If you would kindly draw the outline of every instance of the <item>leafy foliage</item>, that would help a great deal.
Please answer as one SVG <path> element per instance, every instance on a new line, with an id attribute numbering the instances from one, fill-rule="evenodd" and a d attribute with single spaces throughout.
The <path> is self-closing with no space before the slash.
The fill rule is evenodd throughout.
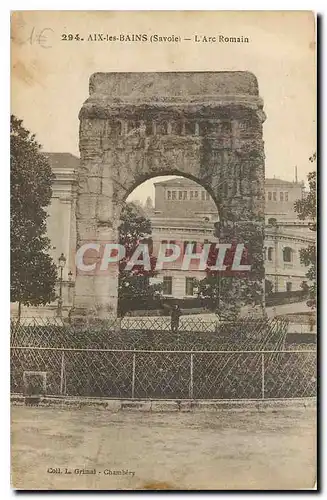
<path id="1" fill-rule="evenodd" d="M 310 230 L 316 232 L 317 230 L 317 208 L 316 185 L 316 172 L 313 171 L 308 174 L 309 191 L 304 198 L 295 202 L 294 206 L 295 210 L 298 214 L 298 218 L 302 220 L 309 219 L 309 226 Z M 309 298 L 308 305 L 315 309 L 316 305 L 317 285 L 316 273 L 317 275 L 316 264 L 316 243 L 308 245 L 308 247 L 300 250 L 300 262 L 309 268 L 305 276 L 310 280 L 311 283 L 309 287 Z M 312 164 L 316 161 L 316 152 L 309 159 Z"/>
<path id="2" fill-rule="evenodd" d="M 11 156 L 11 290 L 11 302 L 19 302 L 19 310 L 21 305 L 43 305 L 50 302 L 54 299 L 54 289 L 57 276 L 56 266 L 47 252 L 50 246 L 50 240 L 45 236 L 46 230 L 46 208 L 50 203 L 52 192 L 51 188 L 53 177 L 50 166 L 46 158 L 40 151 L 41 147 L 37 142 L 34 135 L 24 128 L 21 120 L 12 115 L 11 120 L 10 138 Z"/>
<path id="3" fill-rule="evenodd" d="M 295 210 L 298 214 L 298 218 L 301 220 L 309 219 L 309 226 L 312 231 L 317 231 L 317 225 L 316 219 L 317 211 L 316 186 L 316 171 L 313 171 L 308 174 L 309 191 L 306 196 L 302 199 L 296 201 L 294 206 Z M 315 154 L 311 159 L 311 161 L 315 161 Z"/>
<path id="4" fill-rule="evenodd" d="M 155 265 L 156 267 L 156 259 L 152 254 L 152 238 L 151 240 L 152 229 L 150 220 L 138 211 L 137 207 L 132 203 L 128 203 L 124 207 L 121 217 L 122 222 L 119 228 L 120 233 L 119 242 L 125 249 L 125 257 L 120 260 L 119 269 L 118 295 L 119 299 L 118 308 L 122 315 L 132 306 L 132 302 L 149 298 L 160 294 L 161 288 L 161 284 L 150 284 L 150 278 L 156 276 Z M 150 269 L 146 269 L 144 265 L 134 265 L 131 270 L 125 268 L 139 244 L 143 243 L 149 250 Z M 145 258 L 144 253 L 140 255 L 140 259 Z"/>
<path id="5" fill-rule="evenodd" d="M 209 268 L 216 262 L 217 254 L 217 250 L 210 251 L 208 261 L 208 267 L 206 271 L 206 278 L 198 282 L 198 294 L 207 304 L 210 309 L 214 310 L 220 319 L 225 320 L 235 320 L 239 315 L 243 306 L 253 306 L 260 305 L 262 301 L 264 273 L 262 250 L 263 234 L 263 227 L 259 219 L 252 222 L 248 221 L 244 221 L 239 223 L 227 224 L 219 229 L 219 239 L 220 243 L 230 243 L 232 246 L 224 261 L 226 266 L 226 271 L 213 271 Z M 243 242 L 245 250 L 240 264 L 247 264 L 251 266 L 251 270 L 244 272 L 236 272 L 231 269 L 233 263 L 236 245 Z M 212 244 L 212 249 L 216 246 Z"/>

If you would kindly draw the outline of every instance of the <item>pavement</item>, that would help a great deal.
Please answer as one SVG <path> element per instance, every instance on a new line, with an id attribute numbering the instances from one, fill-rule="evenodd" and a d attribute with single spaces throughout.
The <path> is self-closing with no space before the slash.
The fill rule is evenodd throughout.
<path id="1" fill-rule="evenodd" d="M 64 409 L 12 406 L 12 486 L 19 489 L 31 489 L 162 490 L 188 490 L 291 489 L 314 488 L 316 471 L 316 408 L 267 408 L 260 411 L 252 408 L 237 408 L 212 412 L 185 413 L 175 412 L 107 411 L 89 407 Z"/>

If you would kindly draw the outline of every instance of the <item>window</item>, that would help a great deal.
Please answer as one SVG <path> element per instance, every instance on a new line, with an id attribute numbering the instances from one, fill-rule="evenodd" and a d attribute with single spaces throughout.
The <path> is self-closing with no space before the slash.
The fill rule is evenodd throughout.
<path id="1" fill-rule="evenodd" d="M 277 201 L 277 193 L 275 192 L 273 192 L 273 201 Z"/>
<path id="2" fill-rule="evenodd" d="M 291 292 L 292 290 L 292 282 L 286 282 L 286 290 L 287 292 Z"/>
<path id="3" fill-rule="evenodd" d="M 164 277 L 163 278 L 163 294 L 166 295 L 172 295 L 172 277 L 166 276 Z"/>
<path id="4" fill-rule="evenodd" d="M 193 199 L 198 199 L 199 195 L 199 191 L 190 191 L 190 197 L 191 201 Z"/>
<path id="5" fill-rule="evenodd" d="M 148 277 L 146 276 L 136 276 L 137 286 L 140 290 L 140 288 L 143 289 L 147 287 L 148 283 Z"/>
<path id="6" fill-rule="evenodd" d="M 285 247 L 283 250 L 283 261 L 286 262 L 291 262 L 292 260 L 292 249 L 289 247 Z"/>
<path id="7" fill-rule="evenodd" d="M 182 123 L 180 122 L 172 122 L 172 133 L 175 135 L 182 135 Z"/>
<path id="8" fill-rule="evenodd" d="M 184 192 L 180 191 L 178 193 L 178 199 L 181 200 L 183 199 L 183 193 Z"/>
<path id="9" fill-rule="evenodd" d="M 176 191 L 172 191 L 172 200 L 176 200 Z"/>
<path id="10" fill-rule="evenodd" d="M 283 202 L 284 200 L 284 193 L 282 192 L 280 192 L 280 201 Z"/>
<path id="11" fill-rule="evenodd" d="M 144 238 L 140 240 L 140 243 L 148 246 L 149 254 L 150 256 L 153 252 L 153 240 L 150 236 L 149 238 Z"/>
<path id="12" fill-rule="evenodd" d="M 111 124 L 111 134 L 115 136 L 122 135 L 122 123 L 119 121 L 113 121 Z"/>
<path id="13" fill-rule="evenodd" d="M 199 122 L 199 135 L 206 135 L 207 131 L 207 123 L 205 122 Z"/>
<path id="14" fill-rule="evenodd" d="M 195 123 L 191 121 L 186 121 L 185 124 L 185 133 L 188 135 L 194 135 L 195 129 Z"/>
<path id="15" fill-rule="evenodd" d="M 201 199 L 204 200 L 205 200 L 206 196 L 206 192 L 204 191 L 202 191 L 201 194 Z"/>
<path id="16" fill-rule="evenodd" d="M 228 121 L 222 121 L 221 124 L 221 131 L 224 135 L 225 134 L 231 133 L 231 123 Z"/>
<path id="17" fill-rule="evenodd" d="M 288 201 L 288 192 L 285 192 L 285 201 Z"/>
<path id="18" fill-rule="evenodd" d="M 187 191 L 183 191 L 183 200 L 187 200 Z"/>
<path id="19" fill-rule="evenodd" d="M 147 120 L 146 125 L 145 123 L 146 128 L 145 132 L 146 136 L 149 136 L 153 134 L 153 126 L 152 122 L 148 121 Z"/>
<path id="20" fill-rule="evenodd" d="M 183 246 L 183 253 L 185 256 L 187 246 L 189 243 L 189 241 L 184 241 Z"/>
<path id="21" fill-rule="evenodd" d="M 163 245 L 167 245 L 176 244 L 176 241 L 174 240 L 162 240 L 161 243 Z M 165 256 L 171 256 L 173 253 L 173 249 L 171 248 L 167 248 L 166 246 L 165 251 Z"/>
<path id="22" fill-rule="evenodd" d="M 272 261 L 273 259 L 273 249 L 274 248 L 270 247 L 268 249 L 268 261 Z"/>
<path id="23" fill-rule="evenodd" d="M 168 124 L 167 122 L 163 122 L 161 125 L 161 129 L 160 133 L 164 135 L 167 135 L 168 133 Z"/>
<path id="24" fill-rule="evenodd" d="M 135 121 L 128 121 L 127 128 L 128 133 L 135 129 L 137 129 L 139 126 L 139 122 Z"/>
<path id="25" fill-rule="evenodd" d="M 183 245 L 183 253 L 186 254 L 187 248 L 187 246 L 192 244 L 192 247 L 187 250 L 191 253 L 195 253 L 196 252 L 196 248 L 197 244 L 195 241 L 185 241 Z"/>
<path id="26" fill-rule="evenodd" d="M 277 219 L 275 218 L 269 218 L 268 221 L 268 225 L 272 225 L 272 226 L 276 225 L 277 221 Z"/>
<path id="27" fill-rule="evenodd" d="M 264 247 L 264 260 L 267 260 L 267 249 L 268 248 Z"/>
<path id="28" fill-rule="evenodd" d="M 206 192 L 206 200 L 208 201 L 210 198 L 210 196 L 208 192 Z"/>
<path id="29" fill-rule="evenodd" d="M 169 189 L 167 192 L 167 199 L 170 200 L 171 198 L 171 192 Z"/>
<path id="30" fill-rule="evenodd" d="M 185 280 L 185 295 L 188 296 L 193 296 L 194 290 L 194 279 L 191 277 L 186 277 Z"/>
<path id="31" fill-rule="evenodd" d="M 268 200 L 271 201 L 272 199 L 272 193 L 270 192 L 268 192 Z"/>
<path id="32" fill-rule="evenodd" d="M 188 241 L 184 241 L 183 246 L 183 254 L 187 253 L 186 252 L 186 249 L 189 242 Z"/>
<path id="33" fill-rule="evenodd" d="M 168 125 L 167 127 L 167 122 L 158 122 L 156 125 L 156 130 L 157 134 L 163 135 L 167 135 Z"/>

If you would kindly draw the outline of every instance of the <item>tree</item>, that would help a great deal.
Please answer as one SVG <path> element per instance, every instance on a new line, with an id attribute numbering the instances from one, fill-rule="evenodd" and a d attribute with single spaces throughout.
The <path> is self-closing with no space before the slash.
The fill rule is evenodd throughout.
<path id="1" fill-rule="evenodd" d="M 308 174 L 309 191 L 306 196 L 301 199 L 296 201 L 294 205 L 295 210 L 298 214 L 298 218 L 302 220 L 309 219 L 309 230 L 316 232 L 317 230 L 317 210 L 316 187 L 316 171 L 313 171 Z M 317 283 L 316 276 L 316 243 L 308 245 L 308 247 L 300 250 L 300 259 L 301 263 L 308 267 L 306 277 L 310 280 L 309 293 L 309 299 L 307 303 L 310 307 L 315 308 L 316 306 Z M 316 152 L 309 159 L 310 163 L 315 163 L 316 159 Z"/>
<path id="2" fill-rule="evenodd" d="M 120 233 L 119 242 L 125 249 L 125 257 L 120 261 L 119 268 L 118 294 L 119 300 L 118 308 L 122 316 L 136 302 L 145 304 L 152 297 L 161 294 L 161 284 L 150 284 L 150 278 L 157 275 L 155 269 L 156 263 L 156 259 L 152 254 L 152 241 L 151 237 L 152 231 L 151 222 L 139 210 L 137 206 L 132 203 L 127 203 L 124 207 L 121 217 L 122 222 L 119 228 Z M 146 244 L 149 249 L 150 259 L 150 269 L 146 270 L 143 265 L 134 265 L 131 270 L 126 270 L 126 265 L 140 243 Z"/>
<path id="3" fill-rule="evenodd" d="M 53 177 L 49 163 L 41 151 L 41 147 L 37 142 L 34 135 L 24 128 L 21 120 L 12 115 L 10 132 L 11 190 L 11 209 L 10 213 L 11 223 L 10 233 L 11 241 L 11 302 L 18 302 L 18 323 L 20 319 L 22 305 L 44 305 L 54 300 L 55 296 L 54 292 L 57 275 L 56 267 L 48 253 L 50 242 L 46 235 L 46 221 L 47 215 L 46 208 L 50 203 L 52 192 L 51 188 Z"/>
<path id="4" fill-rule="evenodd" d="M 217 251 L 214 244 L 211 245 L 212 250 L 209 252 L 208 265 L 205 278 L 198 282 L 198 295 L 210 309 L 214 310 L 218 317 L 223 320 L 235 320 L 239 315 L 243 306 L 248 306 L 253 307 L 261 304 L 263 292 L 264 269 L 262 255 L 263 227 L 260 220 L 252 220 L 254 221 L 227 224 L 223 227 L 219 229 L 219 243 L 230 243 L 232 246 L 224 261 L 227 268 L 224 272 L 209 270 L 215 264 L 217 257 Z M 251 270 L 244 272 L 232 272 L 231 267 L 233 262 L 236 245 L 243 242 L 245 251 L 242 258 L 241 264 L 247 264 L 251 266 Z"/>
<path id="5" fill-rule="evenodd" d="M 264 154 L 261 142 L 255 138 L 239 146 L 234 153 L 235 169 L 240 172 L 244 191 L 251 195 L 249 204 L 242 209 L 238 216 L 225 206 L 222 210 L 221 214 L 223 223 L 217 230 L 216 235 L 221 243 L 232 243 L 232 250 L 225 262 L 227 270 L 223 272 L 213 272 L 207 269 L 207 276 L 198 285 L 199 294 L 216 313 L 220 319 L 234 320 L 239 316 L 244 305 L 248 308 L 263 307 L 262 299 L 264 295 L 264 277 L 263 252 L 264 230 L 264 218 L 257 215 L 256 199 L 264 196 L 259 173 L 263 171 L 264 159 Z M 233 259 L 233 254 L 238 243 L 243 243 L 246 250 L 242 263 L 251 265 L 251 271 L 244 273 L 235 273 L 230 270 Z M 204 145 L 205 149 L 204 160 L 210 149 L 210 146 Z M 219 188 L 222 190 L 227 187 L 226 183 Z"/>

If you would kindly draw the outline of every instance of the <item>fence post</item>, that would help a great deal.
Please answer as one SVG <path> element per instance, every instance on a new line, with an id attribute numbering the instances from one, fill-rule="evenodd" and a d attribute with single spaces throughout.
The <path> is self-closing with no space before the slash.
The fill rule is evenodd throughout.
<path id="1" fill-rule="evenodd" d="M 262 352 L 261 357 L 261 394 L 262 399 L 266 398 L 265 397 L 265 373 L 264 356 L 264 352 Z"/>
<path id="2" fill-rule="evenodd" d="M 135 377 L 136 359 L 136 354 L 135 352 L 133 353 L 132 366 L 132 399 L 134 399 L 135 385 Z"/>
<path id="3" fill-rule="evenodd" d="M 65 366 L 64 351 L 62 351 L 61 362 L 61 366 L 60 383 L 60 394 L 62 395 L 64 391 L 64 388 Z"/>
<path id="4" fill-rule="evenodd" d="M 190 356 L 190 379 L 189 394 L 189 398 L 192 399 L 193 399 L 193 353 L 191 353 Z"/>

